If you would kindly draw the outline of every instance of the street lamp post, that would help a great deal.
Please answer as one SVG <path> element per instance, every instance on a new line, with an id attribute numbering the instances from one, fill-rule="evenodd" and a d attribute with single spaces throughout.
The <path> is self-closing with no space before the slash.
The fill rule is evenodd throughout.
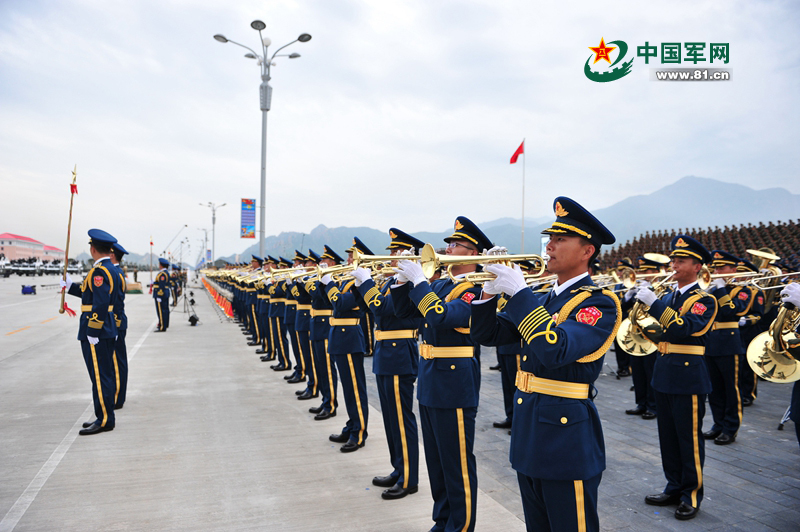
<path id="1" fill-rule="evenodd" d="M 251 27 L 259 32 L 262 49 L 262 56 L 250 48 L 237 42 L 228 39 L 220 34 L 214 35 L 214 39 L 222 43 L 231 43 L 247 49 L 252 53 L 245 54 L 245 58 L 256 59 L 261 69 L 260 100 L 260 108 L 262 112 L 262 138 L 260 204 L 259 255 L 264 257 L 265 237 L 265 212 L 266 190 L 266 159 L 267 137 L 267 114 L 271 106 L 272 88 L 269 84 L 271 67 L 275 58 L 281 50 L 296 42 L 308 42 L 312 37 L 307 33 L 300 34 L 298 38 L 280 47 L 268 59 L 268 48 L 271 44 L 271 40 L 260 33 L 266 28 L 266 24 L 258 19 L 251 23 Z M 288 55 L 289 59 L 299 58 L 301 54 L 293 53 Z"/>
<path id="2" fill-rule="evenodd" d="M 202 203 L 198 204 L 202 206 L 208 206 L 212 211 L 212 261 L 211 259 L 212 265 L 215 261 L 215 229 L 216 213 L 216 209 L 220 208 L 226 205 L 226 202 L 220 205 L 216 205 L 212 202 L 208 202 L 207 205 L 203 205 Z"/>

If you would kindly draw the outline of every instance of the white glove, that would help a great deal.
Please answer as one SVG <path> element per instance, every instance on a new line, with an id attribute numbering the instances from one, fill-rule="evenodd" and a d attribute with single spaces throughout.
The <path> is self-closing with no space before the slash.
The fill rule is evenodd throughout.
<path id="1" fill-rule="evenodd" d="M 650 287 L 651 285 L 650 281 L 649 281 L 645 279 L 641 279 L 636 281 L 636 286 L 639 287 Z"/>
<path id="2" fill-rule="evenodd" d="M 409 280 L 405 274 L 400 269 L 396 268 L 394 268 L 395 276 L 394 274 L 395 281 L 396 279 L 397 284 L 402 284 L 408 282 L 409 282 Z"/>
<path id="3" fill-rule="evenodd" d="M 497 295 L 502 293 L 502 289 L 499 285 L 496 278 L 495 279 L 485 282 L 482 289 L 483 293 L 491 295 Z"/>
<path id="4" fill-rule="evenodd" d="M 156 298 L 156 300 L 159 304 L 160 303 L 162 302 L 161 298 Z"/>
<path id="5" fill-rule="evenodd" d="M 781 292 L 780 294 L 783 304 L 791 304 L 796 307 L 800 308 L 800 284 L 796 283 L 791 283 L 786 286 Z"/>
<path id="6" fill-rule="evenodd" d="M 652 306 L 652 305 L 657 299 L 656 295 L 653 291 L 648 288 L 639 288 L 634 296 L 635 298 L 648 306 Z"/>
<path id="7" fill-rule="evenodd" d="M 366 281 L 371 278 L 371 274 L 368 269 L 359 267 L 352 272 L 352 276 L 354 277 L 356 286 L 360 286 Z"/>
<path id="8" fill-rule="evenodd" d="M 61 279 L 60 282 L 60 286 L 62 289 L 64 288 L 68 289 L 73 283 L 73 280 L 72 280 L 70 275 L 68 273 L 66 276 L 66 280 Z"/>
<path id="9" fill-rule="evenodd" d="M 412 256 L 416 254 L 415 252 L 415 248 L 412 247 L 412 248 L 401 251 L 399 255 L 402 256 Z"/>
<path id="10" fill-rule="evenodd" d="M 417 262 L 408 260 L 401 260 L 398 265 L 398 270 L 411 282 L 416 286 L 421 283 L 427 281 L 427 279 L 423 272 L 422 267 Z"/>
<path id="11" fill-rule="evenodd" d="M 319 268 L 324 269 L 328 268 L 330 266 L 326 263 L 320 263 L 319 266 Z"/>
<path id="12" fill-rule="evenodd" d="M 499 264 L 490 264 L 484 267 L 484 270 L 492 274 L 496 275 L 496 279 L 492 281 L 490 289 L 498 292 L 491 293 L 504 293 L 511 297 L 528 287 L 519 265 L 515 264 L 513 268 Z M 486 290 L 486 284 L 484 284 L 484 290 Z"/>
<path id="13" fill-rule="evenodd" d="M 506 247 L 500 246 L 495 246 L 488 250 L 484 249 L 483 252 L 484 255 L 496 256 L 497 255 L 506 255 L 508 251 Z"/>
<path id="14" fill-rule="evenodd" d="M 746 325 L 747 324 L 747 320 L 745 317 L 741 317 L 739 320 L 738 325 L 741 327 Z"/>
<path id="15" fill-rule="evenodd" d="M 329 274 L 325 274 L 325 275 L 321 277 L 320 282 L 324 285 L 325 285 L 329 284 L 332 280 L 332 276 Z"/>
<path id="16" fill-rule="evenodd" d="M 721 289 L 725 287 L 726 283 L 724 279 L 723 279 L 717 278 L 719 279 L 714 279 L 711 284 L 716 288 L 717 288 Z"/>
<path id="17" fill-rule="evenodd" d="M 99 342 L 99 338 L 90 336 L 87 336 L 87 339 L 91 345 L 97 345 Z"/>
<path id="18" fill-rule="evenodd" d="M 638 291 L 638 287 L 634 287 L 627 291 L 624 296 L 624 301 L 628 301 L 632 298 L 633 298 L 637 291 Z"/>

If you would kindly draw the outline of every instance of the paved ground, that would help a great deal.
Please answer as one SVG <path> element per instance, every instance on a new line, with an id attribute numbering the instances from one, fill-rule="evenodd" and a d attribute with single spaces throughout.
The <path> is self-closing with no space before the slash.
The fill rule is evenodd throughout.
<path id="1" fill-rule="evenodd" d="M 295 385 L 288 385 L 247 347 L 238 327 L 221 318 L 202 290 L 194 289 L 201 324 L 190 328 L 187 314 L 175 313 L 168 334 L 151 334 L 155 324 L 152 299 L 146 295 L 129 295 L 128 349 L 132 356 L 129 398 L 113 432 L 90 437 L 76 437 L 80 423 L 90 418 L 90 387 L 76 338 L 76 320 L 57 313 L 58 299 L 55 290 L 42 290 L 35 296 L 21 296 L 20 283 L 54 283 L 53 278 L 0 278 L 0 530 L 427 530 L 430 526 L 431 501 L 422 459 L 420 493 L 398 501 L 383 501 L 370 483 L 371 476 L 388 473 L 388 458 L 373 379 L 369 382 L 371 429 L 367 447 L 345 456 L 326 437 L 341 428 L 342 418 L 316 423 L 306 411 L 308 403 L 294 400 Z M 761 383 L 757 403 L 745 410 L 744 425 L 735 444 L 725 447 L 708 445 L 705 473 L 706 495 L 700 514 L 693 522 L 678 522 L 670 509 L 645 506 L 643 496 L 663 489 L 655 422 L 623 415 L 631 404 L 630 379 L 604 375 L 599 380 L 597 401 L 605 432 L 609 464 L 600 487 L 600 517 L 602 530 L 800 530 L 800 452 L 791 421 L 782 432 L 775 430 L 788 402 L 791 386 Z M 477 531 L 524 530 L 515 475 L 508 465 L 508 431 L 491 428 L 491 422 L 503 418 L 499 372 L 487 370 L 495 361 L 494 352 L 486 349 L 482 362 L 484 372 L 476 438 L 479 485 Z"/>

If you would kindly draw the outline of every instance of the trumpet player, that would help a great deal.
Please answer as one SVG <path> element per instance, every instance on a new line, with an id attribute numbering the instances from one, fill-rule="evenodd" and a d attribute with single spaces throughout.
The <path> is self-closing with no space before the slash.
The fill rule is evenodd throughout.
<path id="1" fill-rule="evenodd" d="M 305 287 L 305 283 L 297 279 L 290 282 L 290 291 L 296 301 L 295 331 L 298 345 L 303 362 L 304 370 L 308 378 L 305 390 L 295 392 L 299 400 L 306 400 L 318 397 L 318 376 L 315 361 L 312 353 L 311 332 L 311 323 L 312 299 Z M 314 266 L 314 260 L 295 249 L 295 260 L 304 268 L 309 269 Z"/>
<path id="2" fill-rule="evenodd" d="M 800 444 L 800 381 L 796 381 L 793 387 L 790 406 L 790 419 L 794 422 L 798 441 Z M 782 289 L 780 296 L 783 305 L 792 305 L 800 309 L 800 284 L 795 283 L 791 283 Z"/>
<path id="3" fill-rule="evenodd" d="M 484 283 L 481 301 L 472 303 L 473 338 L 484 345 L 499 345 L 522 341 L 523 353 L 517 378 L 510 451 L 511 465 L 517 472 L 527 530 L 599 530 L 597 507 L 598 488 L 605 465 L 605 449 L 600 419 L 593 401 L 595 390 L 593 384 L 602 369 L 604 355 L 612 343 L 622 319 L 619 301 L 612 291 L 595 286 L 588 272 L 589 265 L 599 253 L 601 245 L 615 243 L 615 237 L 601 222 L 574 200 L 559 196 L 554 202 L 555 222 L 542 232 L 551 236 L 547 246 L 548 270 L 558 277 L 551 292 L 539 295 L 529 289 L 520 270 L 501 265 L 486 265 L 485 270 L 496 275 L 496 280 Z M 502 313 L 495 313 L 497 297 L 502 292 L 510 298 Z"/>
<path id="4" fill-rule="evenodd" d="M 702 435 L 706 439 L 713 439 L 716 445 L 726 445 L 734 442 L 742 419 L 742 405 L 738 384 L 740 357 L 743 353 L 738 321 L 747 311 L 752 304 L 752 294 L 742 286 L 729 285 L 724 278 L 715 278 L 709 288 L 709 293 L 717 299 L 718 311 L 716 319 L 708 335 L 706 354 L 706 360 L 712 385 L 709 401 L 713 418 L 713 426 Z M 713 250 L 712 254 L 713 260 L 711 265 L 716 275 L 736 275 L 739 258 L 723 250 Z"/>
<path id="5" fill-rule="evenodd" d="M 289 349 L 287 341 L 287 330 L 284 318 L 285 314 L 285 303 L 286 299 L 285 288 L 282 284 L 273 280 L 269 286 L 268 290 L 270 302 L 269 316 L 273 347 L 278 358 L 278 363 L 270 366 L 274 371 L 284 371 L 293 369 L 289 358 Z M 268 259 L 272 264 L 273 272 L 287 268 L 292 265 L 283 259 L 278 260 L 269 255 Z"/>
<path id="6" fill-rule="evenodd" d="M 422 343 L 418 370 L 419 378 L 417 392 L 426 462 L 434 505 L 432 515 L 435 531 L 474 531 L 477 497 L 477 477 L 475 456 L 473 452 L 475 425 L 480 389 L 480 362 L 475 356 L 475 344 L 470 335 L 470 303 L 480 292 L 479 288 L 463 279 L 464 275 L 477 269 L 476 263 L 453 265 L 449 275 L 429 283 L 420 264 L 409 260 L 399 262 L 395 285 L 390 288 L 394 313 L 402 319 L 423 319 Z M 458 216 L 455 221 L 453 234 L 443 240 L 448 244 L 446 253 L 449 257 L 478 255 L 480 250 L 492 248 L 492 243 L 476 225 L 464 216 Z"/>
<path id="7" fill-rule="evenodd" d="M 644 497 L 646 504 L 658 506 L 678 505 L 674 515 L 679 521 L 695 518 L 703 497 L 704 440 L 702 436 L 702 422 L 705 411 L 705 395 L 711 392 L 711 383 L 703 356 L 705 352 L 706 334 L 711 328 L 717 312 L 717 300 L 699 288 L 697 278 L 702 266 L 711 260 L 710 253 L 700 242 L 686 235 L 678 235 L 671 241 L 673 279 L 678 284 L 674 291 L 659 298 L 650 288 L 640 286 L 634 297 L 649 307 L 648 312 L 659 321 L 663 329 L 653 373 L 652 385 L 654 389 L 658 415 L 657 421 L 662 464 L 667 482 L 664 492 Z"/>
<path id="8" fill-rule="evenodd" d="M 366 305 L 374 314 L 377 328 L 375 332 L 376 343 L 373 359 L 373 365 L 389 451 L 390 463 L 393 469 L 388 476 L 377 476 L 371 481 L 374 485 L 387 488 L 382 494 L 383 500 L 399 499 L 418 491 L 418 465 L 419 457 L 417 421 L 413 411 L 413 394 L 418 368 L 419 351 L 417 341 L 417 335 L 420 322 L 419 318 L 399 318 L 394 312 L 390 287 L 396 280 L 390 277 L 380 288 L 374 281 L 369 270 L 365 268 L 359 268 L 353 271 L 356 286 Z M 387 248 L 393 256 L 404 252 L 422 248 L 423 242 L 396 228 L 389 230 L 391 241 Z"/>
<path id="9" fill-rule="evenodd" d="M 337 416 L 338 405 L 337 390 L 338 377 L 335 364 L 328 350 L 328 341 L 330 330 L 330 321 L 333 311 L 330 301 L 322 290 L 318 288 L 318 281 L 314 278 L 304 281 L 304 287 L 311 297 L 312 303 L 310 330 L 312 345 L 312 353 L 317 371 L 319 388 L 322 400 L 320 406 L 309 408 L 309 412 L 315 415 L 314 420 L 321 421 Z M 342 260 L 326 245 L 322 256 L 309 249 L 308 258 L 321 268 L 327 268 Z"/>

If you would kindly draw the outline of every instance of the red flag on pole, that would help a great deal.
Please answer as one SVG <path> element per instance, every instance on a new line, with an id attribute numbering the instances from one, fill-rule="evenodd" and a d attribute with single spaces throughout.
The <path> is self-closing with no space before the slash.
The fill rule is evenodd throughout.
<path id="1" fill-rule="evenodd" d="M 522 142 L 516 151 L 515 151 L 510 160 L 510 164 L 514 164 L 517 162 L 519 155 L 524 154 L 524 139 Z"/>

